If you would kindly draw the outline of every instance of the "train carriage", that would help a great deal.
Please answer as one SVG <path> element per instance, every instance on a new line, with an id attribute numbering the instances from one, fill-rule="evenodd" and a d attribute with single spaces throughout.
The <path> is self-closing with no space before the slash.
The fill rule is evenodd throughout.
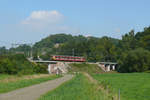
<path id="1" fill-rule="evenodd" d="M 59 55 L 53 55 L 52 58 L 52 60 L 59 61 L 64 61 L 77 62 L 85 62 L 86 61 L 84 57 L 73 56 L 69 56 Z"/>

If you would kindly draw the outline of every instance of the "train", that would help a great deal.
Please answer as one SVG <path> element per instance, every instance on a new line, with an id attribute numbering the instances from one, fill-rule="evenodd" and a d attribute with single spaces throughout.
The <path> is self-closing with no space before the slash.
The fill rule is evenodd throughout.
<path id="1" fill-rule="evenodd" d="M 62 61 L 75 62 L 85 62 L 87 60 L 83 57 L 75 56 L 71 56 L 57 55 L 53 55 L 51 59 L 55 61 Z"/>

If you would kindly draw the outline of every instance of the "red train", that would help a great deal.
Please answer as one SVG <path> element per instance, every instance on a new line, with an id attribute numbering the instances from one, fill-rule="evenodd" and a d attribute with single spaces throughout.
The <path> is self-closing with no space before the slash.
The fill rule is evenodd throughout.
<path id="1" fill-rule="evenodd" d="M 85 62 L 86 61 L 84 57 L 70 56 L 57 55 L 53 55 L 52 58 L 52 60 L 59 61 L 64 61 L 77 62 Z"/>

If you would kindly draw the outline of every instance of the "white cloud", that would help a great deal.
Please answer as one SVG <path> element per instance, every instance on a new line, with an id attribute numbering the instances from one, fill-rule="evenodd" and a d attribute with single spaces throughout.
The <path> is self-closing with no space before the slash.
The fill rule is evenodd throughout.
<path id="1" fill-rule="evenodd" d="M 26 25 L 30 25 L 34 27 L 38 27 L 39 25 L 39 27 L 44 26 L 44 27 L 48 25 L 52 25 L 60 23 L 63 19 L 64 16 L 59 12 L 55 10 L 51 11 L 33 11 L 30 15 L 30 16 L 26 18 L 26 19 L 22 21 L 22 24 Z"/>
<path id="2" fill-rule="evenodd" d="M 72 27 L 66 23 L 65 22 L 66 19 L 65 19 L 64 15 L 59 12 L 55 10 L 51 11 L 35 11 L 31 12 L 31 13 L 28 17 L 23 20 L 19 24 L 20 29 L 27 34 L 33 34 L 35 35 L 40 34 L 40 35 L 44 34 L 61 33 L 78 33 L 76 28 Z"/>

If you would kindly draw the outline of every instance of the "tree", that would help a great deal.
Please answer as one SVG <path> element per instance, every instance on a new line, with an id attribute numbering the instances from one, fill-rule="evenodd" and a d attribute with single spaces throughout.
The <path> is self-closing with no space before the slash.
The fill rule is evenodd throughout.
<path id="1" fill-rule="evenodd" d="M 133 50 L 137 48 L 138 46 L 138 42 L 136 38 L 135 39 L 135 35 L 134 30 L 131 30 L 130 32 L 122 36 L 122 40 L 120 40 L 119 47 L 122 48 L 122 51 L 128 50 L 126 51 L 130 50 Z"/>
<path id="2" fill-rule="evenodd" d="M 150 50 L 150 35 L 145 35 L 147 36 L 142 37 L 140 41 L 141 47 L 146 48 L 144 49 Z"/>
<path id="3" fill-rule="evenodd" d="M 141 72 L 145 71 L 149 69 L 150 62 L 149 58 L 150 60 L 150 52 L 141 48 L 140 48 L 126 52 L 122 53 L 121 57 L 118 62 L 119 66 L 120 66 L 118 70 L 120 71 L 118 72 Z"/>
<path id="4" fill-rule="evenodd" d="M 96 52 L 95 50 L 97 58 L 97 59 L 101 61 L 103 60 L 104 61 L 114 61 L 115 60 L 115 56 L 116 46 L 112 43 L 111 39 L 107 37 L 102 37 L 104 38 L 99 39 L 98 45 L 96 47 Z"/>
<path id="5" fill-rule="evenodd" d="M 0 55 L 3 55 L 8 53 L 8 49 L 7 51 L 6 47 L 0 47 Z"/>
<path id="6" fill-rule="evenodd" d="M 141 47 L 145 49 L 150 50 L 150 45 L 149 47 L 150 43 L 150 27 L 148 27 L 144 28 L 144 31 L 140 32 L 138 32 L 135 36 L 136 38 L 139 42 L 139 47 Z"/>

